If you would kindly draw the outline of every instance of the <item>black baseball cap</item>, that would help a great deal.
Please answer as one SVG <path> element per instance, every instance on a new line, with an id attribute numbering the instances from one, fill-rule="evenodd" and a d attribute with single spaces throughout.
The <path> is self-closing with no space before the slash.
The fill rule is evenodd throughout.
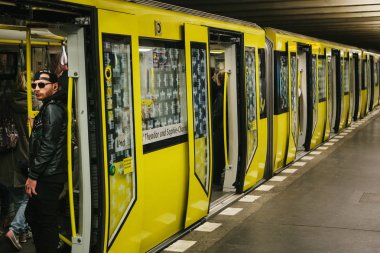
<path id="1" fill-rule="evenodd" d="M 48 81 L 52 83 L 57 83 L 58 81 L 57 75 L 55 73 L 48 69 L 42 69 L 44 70 L 37 71 L 34 76 L 34 81 L 39 80 L 44 80 Z M 45 74 L 49 75 L 49 78 L 45 77 L 39 77 L 43 74 Z"/>

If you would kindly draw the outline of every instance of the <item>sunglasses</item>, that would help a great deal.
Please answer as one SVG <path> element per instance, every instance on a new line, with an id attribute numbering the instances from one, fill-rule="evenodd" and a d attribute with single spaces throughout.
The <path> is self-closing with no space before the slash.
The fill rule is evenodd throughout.
<path id="1" fill-rule="evenodd" d="M 47 83 L 41 82 L 35 83 L 37 82 L 33 82 L 31 85 L 32 89 L 35 89 L 37 86 L 41 89 L 43 89 L 46 85 L 51 84 L 53 83 Z"/>

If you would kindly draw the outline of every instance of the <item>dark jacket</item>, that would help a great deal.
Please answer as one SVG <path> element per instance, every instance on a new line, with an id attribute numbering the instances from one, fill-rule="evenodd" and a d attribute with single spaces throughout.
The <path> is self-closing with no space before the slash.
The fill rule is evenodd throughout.
<path id="1" fill-rule="evenodd" d="M 0 183 L 8 187 L 24 187 L 26 179 L 26 175 L 22 171 L 21 167 L 27 165 L 29 152 L 28 134 L 27 121 L 27 93 L 24 91 L 16 91 L 12 93 L 6 98 L 4 106 L 12 116 L 18 131 L 19 139 L 16 148 L 8 152 L 0 153 Z"/>
<path id="2" fill-rule="evenodd" d="M 66 96 L 64 92 L 58 90 L 58 92 L 44 100 L 39 113 L 34 120 L 30 141 L 29 149 L 30 153 L 29 158 L 30 171 L 28 175 L 30 179 L 45 181 L 66 182 L 67 164 L 67 112 L 65 102 Z"/>

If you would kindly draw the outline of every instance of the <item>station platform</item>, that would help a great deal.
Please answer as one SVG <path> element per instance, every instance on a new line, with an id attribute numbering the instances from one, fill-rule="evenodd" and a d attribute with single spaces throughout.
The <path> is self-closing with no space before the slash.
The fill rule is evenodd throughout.
<path id="1" fill-rule="evenodd" d="M 163 250 L 165 252 L 252 253 L 380 253 L 380 112 L 378 108 L 364 119 L 354 122 L 347 128 L 322 145 L 310 152 L 263 184 L 247 194 L 219 213 L 207 219 L 204 224 Z M 9 242 L 7 238 L 0 236 L 0 253 L 7 253 L 18 252 Z M 34 253 L 33 241 L 24 244 L 21 252 Z"/>
<path id="2" fill-rule="evenodd" d="M 191 232 L 164 250 L 168 252 L 251 253 L 328 253 L 371 253 L 380 252 L 380 123 L 379 110 L 375 110 L 364 119 L 352 123 L 352 125 L 281 172 L 265 183 L 246 195 L 226 209 L 218 214 L 208 219 L 206 223 Z"/>

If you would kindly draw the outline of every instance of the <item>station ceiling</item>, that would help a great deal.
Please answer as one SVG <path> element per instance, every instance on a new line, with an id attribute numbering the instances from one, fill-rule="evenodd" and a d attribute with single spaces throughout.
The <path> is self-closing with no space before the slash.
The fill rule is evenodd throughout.
<path id="1" fill-rule="evenodd" d="M 262 27 L 272 27 L 288 31 L 355 46 L 366 49 L 371 49 L 380 52 L 380 0 L 158 0 L 158 1 L 215 14 L 247 21 L 255 23 Z"/>

